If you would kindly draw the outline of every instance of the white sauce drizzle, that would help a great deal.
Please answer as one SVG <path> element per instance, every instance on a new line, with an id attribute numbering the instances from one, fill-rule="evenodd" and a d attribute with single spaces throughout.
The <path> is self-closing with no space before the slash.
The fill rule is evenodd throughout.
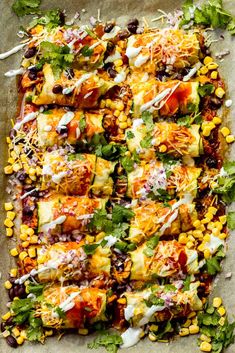
<path id="1" fill-rule="evenodd" d="M 132 346 L 138 343 L 140 339 L 140 336 L 143 330 L 140 328 L 133 327 L 129 327 L 121 336 L 123 341 L 123 344 L 119 347 L 123 348 L 127 348 Z"/>
<path id="2" fill-rule="evenodd" d="M 23 68 L 19 68 L 21 69 L 10 70 L 5 73 L 4 76 L 9 77 L 15 77 L 15 76 L 23 74 L 25 71 L 25 69 Z"/>
<path id="3" fill-rule="evenodd" d="M 187 75 L 183 77 L 183 82 L 185 82 L 189 80 L 193 75 L 194 77 L 194 75 L 202 65 L 201 61 L 200 63 L 199 61 L 188 73 Z"/>
<path id="4" fill-rule="evenodd" d="M 142 112 L 147 110 L 153 106 L 154 104 L 158 103 L 162 100 L 171 92 L 171 88 L 168 88 L 166 89 L 159 94 L 150 101 L 144 104 L 140 107 L 140 111 Z"/>
<path id="5" fill-rule="evenodd" d="M 19 130 L 24 124 L 33 120 L 37 117 L 38 113 L 39 112 L 33 112 L 28 114 L 19 122 L 18 122 L 14 125 L 14 129 L 17 130 Z"/>
<path id="6" fill-rule="evenodd" d="M 141 46 L 137 48 L 135 47 L 131 47 L 127 48 L 126 52 L 126 56 L 129 58 L 133 58 L 137 56 L 140 52 L 142 50 L 142 46 Z"/>
<path id="7" fill-rule="evenodd" d="M 58 126 L 65 126 L 69 123 L 71 122 L 75 115 L 73 112 L 67 112 L 67 113 L 63 115 L 58 124 Z"/>
<path id="8" fill-rule="evenodd" d="M 125 70 L 123 70 L 119 73 L 118 73 L 114 79 L 114 82 L 119 83 L 123 82 L 126 78 L 126 74 Z"/>
<path id="9" fill-rule="evenodd" d="M 140 54 L 135 61 L 134 64 L 135 67 L 140 67 L 144 64 L 149 60 L 149 56 L 148 55 L 146 56 L 145 54 L 145 56 L 141 54 Z"/>
<path id="10" fill-rule="evenodd" d="M 53 229 L 58 225 L 62 224 L 66 219 L 66 216 L 64 215 L 61 216 L 52 221 L 48 223 L 46 223 L 43 225 L 42 225 L 41 229 L 43 232 L 47 232 L 51 229 Z"/>
<path id="11" fill-rule="evenodd" d="M 63 178 L 67 175 L 67 172 L 59 172 L 58 174 L 54 174 L 52 177 L 52 181 L 56 184 L 59 184 Z"/>
<path id="12" fill-rule="evenodd" d="M 2 60 L 16 53 L 20 50 L 29 43 L 27 42 L 28 43 L 24 43 L 16 46 L 10 50 L 6 52 L 0 54 L 0 60 Z"/>

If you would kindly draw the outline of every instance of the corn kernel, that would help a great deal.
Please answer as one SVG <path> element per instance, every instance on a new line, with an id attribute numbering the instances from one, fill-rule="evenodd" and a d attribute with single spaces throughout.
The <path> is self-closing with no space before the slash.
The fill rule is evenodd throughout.
<path id="1" fill-rule="evenodd" d="M 159 146 L 159 152 L 162 152 L 163 153 L 167 151 L 167 146 L 163 144 Z"/>
<path id="2" fill-rule="evenodd" d="M 18 273 L 18 269 L 16 268 L 12 268 L 10 271 L 10 276 L 12 277 L 16 277 Z"/>
<path id="3" fill-rule="evenodd" d="M 203 341 L 200 345 L 200 350 L 204 352 L 211 352 L 212 348 L 212 346 L 209 342 Z"/>
<path id="4" fill-rule="evenodd" d="M 190 234 L 188 237 L 188 240 L 192 242 L 195 242 L 195 240 L 194 236 Z"/>
<path id="5" fill-rule="evenodd" d="M 219 237 L 219 239 L 223 240 L 227 238 L 227 234 L 225 233 L 220 233 L 218 237 Z"/>
<path id="6" fill-rule="evenodd" d="M 122 59 L 118 59 L 114 61 L 114 65 L 117 67 L 119 67 L 123 65 L 123 60 Z"/>
<path id="7" fill-rule="evenodd" d="M 213 300 L 213 304 L 212 302 L 213 307 L 218 308 L 222 305 L 222 298 L 220 297 L 215 297 Z"/>
<path id="8" fill-rule="evenodd" d="M 204 65 L 207 65 L 213 62 L 213 61 L 212 57 L 208 56 L 206 56 L 203 61 Z"/>
<path id="9" fill-rule="evenodd" d="M 196 238 L 200 238 L 204 235 L 203 234 L 201 230 L 194 230 L 193 232 L 193 236 Z"/>
<path id="10" fill-rule="evenodd" d="M 10 165 L 6 166 L 4 169 L 4 173 L 8 175 L 13 173 L 13 167 Z"/>
<path id="11" fill-rule="evenodd" d="M 205 250 L 205 243 L 201 243 L 198 247 L 198 250 L 202 252 Z"/>
<path id="12" fill-rule="evenodd" d="M 21 330 L 20 332 L 20 336 L 24 338 L 25 340 L 27 337 L 26 330 Z"/>
<path id="13" fill-rule="evenodd" d="M 179 235 L 178 242 L 182 244 L 186 244 L 188 240 L 188 239 L 185 233 L 182 233 Z"/>
<path id="14" fill-rule="evenodd" d="M 111 107 L 112 102 L 111 99 L 107 99 L 106 102 L 106 107 Z"/>
<path id="15" fill-rule="evenodd" d="M 220 316 L 224 316 L 226 313 L 226 311 L 224 307 L 222 306 L 220 306 L 217 311 L 218 312 Z"/>
<path id="16" fill-rule="evenodd" d="M 15 163 L 15 159 L 11 157 L 9 158 L 7 159 L 9 160 L 7 160 L 9 164 L 14 164 Z"/>
<path id="17" fill-rule="evenodd" d="M 212 234 L 217 237 L 218 237 L 220 233 L 220 229 L 216 228 L 213 228 L 212 230 Z"/>
<path id="18" fill-rule="evenodd" d="M 22 233 L 26 231 L 28 230 L 26 229 L 30 228 L 25 224 L 21 224 L 20 229 L 20 230 Z"/>
<path id="19" fill-rule="evenodd" d="M 19 254 L 19 258 L 21 261 L 25 259 L 28 255 L 29 254 L 25 251 L 23 251 Z"/>
<path id="20" fill-rule="evenodd" d="M 208 68 L 206 66 L 202 66 L 204 67 L 201 67 L 200 72 L 200 74 L 204 75 L 208 73 Z"/>
<path id="21" fill-rule="evenodd" d="M 28 254 L 30 258 L 32 258 L 36 257 L 36 251 L 35 247 L 30 247 L 28 251 Z"/>
<path id="22" fill-rule="evenodd" d="M 225 94 L 225 92 L 223 88 L 219 87 L 215 90 L 215 95 L 219 98 L 223 98 L 223 97 Z"/>
<path id="23" fill-rule="evenodd" d="M 225 317 L 221 317 L 219 321 L 218 322 L 220 326 L 224 326 L 225 322 Z"/>
<path id="24" fill-rule="evenodd" d="M 121 112 L 119 110 L 115 110 L 113 114 L 115 115 L 113 116 L 119 117 L 119 116 Z"/>
<path id="25" fill-rule="evenodd" d="M 52 336 L 53 334 L 53 330 L 46 330 L 45 332 L 45 336 Z"/>
<path id="26" fill-rule="evenodd" d="M 19 234 L 21 235 L 19 236 L 22 241 L 26 241 L 28 239 L 28 235 L 25 233 L 21 233 L 23 234 Z"/>
<path id="27" fill-rule="evenodd" d="M 100 102 L 100 107 L 101 109 L 105 108 L 105 102 L 106 101 L 102 100 Z"/>
<path id="28" fill-rule="evenodd" d="M 118 118 L 118 122 L 126 122 L 127 120 L 127 116 L 124 114 L 122 112 Z"/>
<path id="29" fill-rule="evenodd" d="M 37 176 L 40 176 L 42 174 L 42 170 L 38 165 L 36 168 L 36 172 Z"/>
<path id="30" fill-rule="evenodd" d="M 192 241 L 188 241 L 186 245 L 188 249 L 189 248 L 190 249 L 194 247 L 194 243 Z"/>
<path id="31" fill-rule="evenodd" d="M 116 109 L 120 111 L 123 111 L 124 109 L 124 103 L 120 101 L 119 100 L 116 104 Z"/>
<path id="32" fill-rule="evenodd" d="M 6 235 L 7 237 L 11 237 L 13 234 L 13 229 L 11 228 L 6 228 Z"/>
<path id="33" fill-rule="evenodd" d="M 205 335 L 206 334 L 202 334 L 200 337 L 200 340 L 208 342 L 211 342 L 211 338 L 210 337 Z"/>
<path id="34" fill-rule="evenodd" d="M 216 71 L 212 71 L 210 75 L 211 79 L 215 79 L 213 80 L 217 79 L 218 75 L 218 72 Z"/>
<path id="35" fill-rule="evenodd" d="M 214 215 L 208 211 L 205 215 L 205 218 L 212 220 Z"/>
<path id="36" fill-rule="evenodd" d="M 207 247 L 204 251 L 204 258 L 207 259 L 211 257 L 211 253 L 209 249 Z"/>
<path id="37" fill-rule="evenodd" d="M 29 167 L 29 174 L 30 176 L 34 176 L 36 173 L 36 169 L 31 167 L 30 169 Z"/>
<path id="38" fill-rule="evenodd" d="M 31 236 L 34 235 L 34 229 L 32 228 L 28 228 L 26 231 L 27 235 Z"/>
<path id="39" fill-rule="evenodd" d="M 212 206 L 211 205 L 208 209 L 208 212 L 212 213 L 214 216 L 217 212 L 217 208 Z"/>
<path id="40" fill-rule="evenodd" d="M 12 167 L 14 172 L 17 172 L 22 168 L 19 163 L 15 163 Z"/>
<path id="41" fill-rule="evenodd" d="M 5 330 L 2 332 L 2 336 L 5 338 L 9 336 L 10 335 L 10 331 L 9 330 Z"/>
<path id="42" fill-rule="evenodd" d="M 213 123 L 216 125 L 218 125 L 222 123 L 222 119 L 221 118 L 216 116 L 216 117 L 213 118 Z"/>
<path id="43" fill-rule="evenodd" d="M 9 228 L 15 227 L 14 226 L 14 224 L 11 219 L 7 218 L 6 218 L 4 222 L 4 225 Z"/>
<path id="44" fill-rule="evenodd" d="M 189 328 L 189 333 L 192 334 L 197 334 L 199 331 L 199 326 L 197 325 L 190 325 Z"/>
<path id="45" fill-rule="evenodd" d="M 211 128 L 207 127 L 205 127 L 202 132 L 203 136 L 207 137 L 210 136 L 211 132 Z"/>
<path id="46" fill-rule="evenodd" d="M 17 340 L 18 345 L 22 345 L 24 341 L 24 338 L 22 336 L 18 336 L 20 337 L 17 337 L 16 342 Z"/>
<path id="47" fill-rule="evenodd" d="M 5 321 L 6 321 L 11 317 L 11 313 L 8 311 L 7 313 L 2 316 L 2 320 Z"/>
<path id="48" fill-rule="evenodd" d="M 204 235 L 203 240 L 205 242 L 210 242 L 210 235 L 208 233 Z"/>
<path id="49" fill-rule="evenodd" d="M 189 329 L 187 328 L 181 328 L 179 334 L 179 335 L 183 337 L 184 336 L 190 335 L 189 334 Z"/>
<path id="50" fill-rule="evenodd" d="M 197 220 L 193 222 L 193 226 L 196 228 L 200 227 L 201 225 L 201 221 L 199 220 Z"/>
<path id="51" fill-rule="evenodd" d="M 12 332 L 16 338 L 17 337 L 20 336 L 20 332 L 18 328 L 16 327 L 15 326 L 12 330 Z"/>
<path id="52" fill-rule="evenodd" d="M 216 70 L 218 68 L 218 64 L 214 63 L 209 63 L 207 66 L 208 70 Z"/>
<path id="53" fill-rule="evenodd" d="M 79 330 L 78 328 L 78 333 L 81 335 L 87 335 L 89 331 L 87 330 L 89 329 L 84 328 L 80 328 Z"/>
<path id="54" fill-rule="evenodd" d="M 190 319 L 185 320 L 187 321 L 181 326 L 188 328 L 191 324 L 192 323 Z"/>
<path id="55" fill-rule="evenodd" d="M 16 213 L 12 211 L 8 211 L 7 214 L 7 218 L 8 218 L 13 221 L 16 216 Z"/>
<path id="56" fill-rule="evenodd" d="M 227 220 L 227 216 L 225 215 L 222 216 L 221 217 L 220 215 L 219 220 L 221 223 L 222 224 L 224 225 L 225 224 Z"/>
<path id="57" fill-rule="evenodd" d="M 23 248 L 27 248 L 29 245 L 29 241 L 25 241 L 21 243 L 21 244 Z"/>
<path id="58" fill-rule="evenodd" d="M 119 125 L 121 129 L 126 129 L 128 126 L 126 122 L 121 122 Z"/>
<path id="59" fill-rule="evenodd" d="M 4 286 L 7 290 L 8 289 L 12 288 L 12 285 L 10 281 L 8 279 L 6 282 L 5 280 Z"/>
<path id="60" fill-rule="evenodd" d="M 227 127 L 223 127 L 223 129 L 222 127 L 220 131 L 221 133 L 224 137 L 225 137 L 229 135 L 230 133 L 230 129 Z"/>
<path id="61" fill-rule="evenodd" d="M 38 243 L 38 236 L 37 235 L 33 235 L 32 237 L 31 235 L 30 242 L 31 244 L 35 244 Z"/>
<path id="62" fill-rule="evenodd" d="M 155 324 L 151 324 L 149 328 L 151 332 L 152 331 L 157 332 L 159 328 L 159 326 Z"/>
<path id="63" fill-rule="evenodd" d="M 116 301 L 120 304 L 126 304 L 126 298 L 122 297 L 124 298 L 120 298 Z"/>
<path id="64" fill-rule="evenodd" d="M 152 332 L 151 331 L 148 335 L 149 340 L 153 342 L 157 340 L 157 339 L 156 335 Z"/>
<path id="65" fill-rule="evenodd" d="M 233 143 L 235 140 L 234 134 L 233 136 L 232 134 L 227 136 L 226 137 L 226 141 L 229 145 L 229 143 Z"/>
<path id="66" fill-rule="evenodd" d="M 216 221 L 215 223 L 214 221 L 214 225 L 217 229 L 222 230 L 223 228 L 223 226 L 221 222 L 220 221 Z"/>
<path id="67" fill-rule="evenodd" d="M 90 243 L 94 242 L 95 238 L 94 236 L 87 235 L 86 238 L 86 240 Z"/>
<path id="68" fill-rule="evenodd" d="M 17 256 L 19 255 L 17 254 L 19 254 L 17 249 L 15 248 L 14 248 L 10 250 L 10 255 L 14 257 Z"/>
<path id="69" fill-rule="evenodd" d="M 208 218 L 203 218 L 201 221 L 201 223 L 206 224 L 210 222 L 212 220 Z"/>
<path id="70" fill-rule="evenodd" d="M 9 136 L 7 136 L 6 139 L 6 141 L 8 144 L 11 143 L 11 140 Z"/>
<path id="71" fill-rule="evenodd" d="M 5 211 L 9 211 L 13 210 L 14 207 L 12 203 L 10 202 L 8 202 L 4 204 L 4 207 Z"/>
<path id="72" fill-rule="evenodd" d="M 190 318 L 192 318 L 196 316 L 196 312 L 195 311 L 191 311 L 193 312 L 189 313 L 187 317 Z"/>

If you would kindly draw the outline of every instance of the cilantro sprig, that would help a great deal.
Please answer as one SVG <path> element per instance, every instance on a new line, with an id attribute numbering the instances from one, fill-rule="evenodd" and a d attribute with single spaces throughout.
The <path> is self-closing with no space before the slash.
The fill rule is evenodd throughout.
<path id="1" fill-rule="evenodd" d="M 30 14 L 35 14 L 40 12 L 39 8 L 41 4 L 41 0 L 15 0 L 12 6 L 12 9 L 17 16 L 20 17 Z"/>
<path id="2" fill-rule="evenodd" d="M 182 7 L 183 15 L 182 19 L 180 23 L 180 27 L 188 28 L 194 26 L 200 25 L 205 26 L 212 26 L 215 30 L 216 28 L 227 29 L 233 36 L 235 33 L 235 20 L 231 13 L 230 13 L 223 8 L 223 0 L 214 0 L 206 1 L 201 5 L 195 5 L 193 0 L 186 0 Z"/>
<path id="3" fill-rule="evenodd" d="M 235 201 L 235 161 L 229 161 L 231 162 L 226 162 L 223 166 L 223 173 L 219 174 L 217 182 L 218 182 L 218 187 L 212 191 L 219 194 L 223 196 L 222 197 L 223 201 L 229 204 L 234 201 Z"/>
<path id="4" fill-rule="evenodd" d="M 122 338 L 120 335 L 116 334 L 106 333 L 101 334 L 101 335 L 94 339 L 94 341 L 88 344 L 88 348 L 92 349 L 96 349 L 102 347 L 103 347 L 110 353 L 116 353 L 119 347 L 123 342 Z"/>

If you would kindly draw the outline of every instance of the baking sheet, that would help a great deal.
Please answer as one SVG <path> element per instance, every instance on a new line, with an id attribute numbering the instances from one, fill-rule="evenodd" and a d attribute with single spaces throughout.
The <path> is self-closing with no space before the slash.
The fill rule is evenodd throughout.
<path id="1" fill-rule="evenodd" d="M 138 17 L 140 21 L 143 16 L 148 20 L 158 16 L 157 9 L 160 8 L 167 12 L 181 6 L 182 1 L 162 0 L 85 0 L 75 1 L 69 0 L 44 0 L 42 8 L 47 9 L 58 8 L 66 10 L 68 20 L 78 11 L 82 16 L 82 23 L 88 23 L 90 15 L 96 16 L 99 7 L 102 20 L 117 19 L 117 23 L 124 24 L 130 18 Z M 8 198 L 6 191 L 7 179 L 2 173 L 7 160 L 7 147 L 5 142 L 11 126 L 10 121 L 15 115 L 17 103 L 17 91 L 15 78 L 5 78 L 3 73 L 9 70 L 18 68 L 22 54 L 18 53 L 0 62 L 0 179 L 0 194 L 1 204 Z M 235 244 L 235 234 L 231 234 L 228 243 L 229 247 L 226 259 L 223 264 L 223 271 L 217 278 L 214 285 L 213 295 L 222 297 L 231 319 L 235 316 L 235 258 L 234 254 Z M 65 349 L 67 353 L 78 352 L 88 353 L 93 351 L 87 349 L 87 342 L 91 341 L 93 337 L 82 337 L 75 334 L 65 335 L 59 342 L 56 338 L 49 338 L 44 345 L 27 343 L 17 349 L 17 353 L 62 353 Z M 230 126 L 235 134 L 235 122 L 231 121 L 235 113 L 235 40 L 227 33 L 223 33 L 226 38 L 211 45 L 214 53 L 226 49 L 230 49 L 230 55 L 225 57 L 224 61 L 220 63 L 220 70 L 228 87 L 228 95 L 233 100 L 233 104 L 226 115 L 226 125 Z M 29 23 L 30 17 L 19 19 L 11 11 L 10 6 L 14 1 L 0 0 L 0 12 L 1 16 L 0 31 L 0 52 L 6 51 L 19 43 L 19 39 L 16 35 L 20 25 Z M 135 347 L 121 350 L 122 353 L 146 353 L 154 350 L 159 353 L 183 353 L 187 352 L 194 353 L 200 352 L 197 346 L 197 335 L 183 338 L 178 338 L 169 344 L 161 343 L 152 343 L 147 339 L 143 340 Z M 14 266 L 14 259 L 9 255 L 9 251 L 14 245 L 14 240 L 9 240 L 5 235 L 5 229 L 3 225 L 5 215 L 2 204 L 0 210 L 0 270 L 1 274 L 0 283 L 0 312 L 2 316 L 7 310 L 6 305 L 8 298 L 3 285 L 8 276 L 8 270 Z M 6 344 L 5 339 L 1 338 L 0 343 L 0 353 L 16 352 Z M 224 6 L 232 12 L 234 0 L 224 0 Z M 231 159 L 235 159 L 235 145 L 233 145 L 229 154 Z M 226 353 L 235 353 L 235 344 L 226 349 Z M 225 273 L 232 272 L 232 279 L 225 279 Z M 88 11 L 84 14 L 80 13 L 83 8 Z M 96 352 L 105 352 L 105 349 L 100 349 Z M 217 32 L 218 39 L 222 32 Z M 230 207 L 235 210 L 235 205 Z"/>

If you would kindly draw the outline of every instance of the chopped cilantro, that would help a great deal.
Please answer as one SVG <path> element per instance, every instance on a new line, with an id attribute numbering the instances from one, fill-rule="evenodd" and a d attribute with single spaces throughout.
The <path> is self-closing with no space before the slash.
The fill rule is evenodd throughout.
<path id="1" fill-rule="evenodd" d="M 141 116 L 142 119 L 145 125 L 146 125 L 147 131 L 152 131 L 154 127 L 154 125 L 153 118 L 151 113 L 147 111 L 144 111 Z"/>
<path id="2" fill-rule="evenodd" d="M 131 139 L 135 137 L 134 133 L 131 131 L 127 131 L 126 136 L 127 139 Z"/>
<path id="3" fill-rule="evenodd" d="M 234 211 L 230 211 L 229 213 L 228 211 L 227 220 L 227 224 L 229 229 L 231 230 L 235 230 L 235 213 Z"/>
<path id="4" fill-rule="evenodd" d="M 188 291 L 190 288 L 191 281 L 191 277 L 192 276 L 188 275 L 183 282 L 184 284 L 182 291 L 185 292 L 183 291 Z"/>
<path id="5" fill-rule="evenodd" d="M 182 19 L 180 23 L 180 27 L 185 26 L 185 29 L 196 25 L 211 26 L 215 29 L 218 28 L 227 29 L 231 34 L 235 34 L 235 24 L 233 16 L 223 8 L 223 4 L 222 0 L 212 0 L 208 2 L 206 1 L 199 6 L 195 6 L 193 0 L 186 0 L 182 6 L 183 14 Z"/>
<path id="6" fill-rule="evenodd" d="M 29 28 L 32 28 L 39 24 L 44 26 L 49 30 L 50 30 L 63 24 L 63 21 L 60 14 L 60 10 L 58 9 L 56 10 L 50 10 L 46 12 L 45 12 L 43 16 L 32 20 L 29 25 Z"/>
<path id="7" fill-rule="evenodd" d="M 201 86 L 198 88 L 198 92 L 201 97 L 204 97 L 210 95 L 214 92 L 215 88 L 213 84 L 206 84 L 202 86 Z"/>
<path id="8" fill-rule="evenodd" d="M 154 254 L 154 250 L 158 244 L 159 242 L 159 236 L 157 235 L 152 236 L 146 243 L 146 246 L 144 250 L 143 251 L 144 254 L 148 257 L 152 257 Z"/>
<path id="9" fill-rule="evenodd" d="M 88 45 L 86 45 L 81 49 L 80 53 L 85 57 L 90 57 L 93 53 L 93 49 L 90 49 Z"/>
<path id="10" fill-rule="evenodd" d="M 27 339 L 30 341 L 40 341 L 41 338 L 43 334 L 42 324 L 42 320 L 40 318 L 34 317 L 33 313 L 31 313 L 29 317 L 29 326 L 26 331 Z"/>
<path id="11" fill-rule="evenodd" d="M 184 127 L 190 128 L 192 119 L 190 119 L 192 118 L 188 115 L 185 116 L 178 119 L 177 120 L 177 124 L 181 126 L 186 126 Z"/>
<path id="12" fill-rule="evenodd" d="M 12 6 L 12 9 L 18 17 L 21 17 L 30 14 L 35 14 L 39 12 L 40 11 L 39 8 L 41 4 L 41 0 L 15 0 Z"/>
<path id="13" fill-rule="evenodd" d="M 16 300 L 11 303 L 11 309 L 13 312 L 15 316 L 14 315 L 13 321 L 17 324 L 22 324 L 27 321 L 28 321 L 31 311 L 34 309 L 34 302 L 30 299 L 32 298 L 25 298 L 27 299 L 22 299 Z"/>
<path id="14" fill-rule="evenodd" d="M 213 192 L 223 195 L 222 196 L 223 201 L 229 204 L 230 203 L 234 201 L 235 201 L 235 161 L 230 161 L 232 162 L 226 162 L 223 167 L 224 171 L 224 175 L 218 177 L 218 182 L 219 186 L 217 188 L 213 189 Z"/>
<path id="15" fill-rule="evenodd" d="M 123 167 L 126 171 L 128 173 L 132 172 L 134 169 L 134 163 L 135 163 L 133 159 L 127 156 L 126 156 L 121 159 L 121 163 Z"/>
<path id="16" fill-rule="evenodd" d="M 222 249 L 222 246 L 221 246 L 215 256 L 212 257 L 206 260 L 206 263 L 204 267 L 206 273 L 207 273 L 210 275 L 215 275 L 219 272 L 221 271 L 221 267 L 220 263 L 221 261 L 225 256 L 225 255 Z"/>
<path id="17" fill-rule="evenodd" d="M 41 43 L 40 48 L 42 58 L 41 60 L 43 61 L 51 64 L 54 75 L 58 78 L 62 71 L 70 67 L 75 55 L 70 53 L 70 49 L 67 45 L 63 46 L 57 46 L 56 44 L 46 41 L 45 41 Z"/>
<path id="18" fill-rule="evenodd" d="M 134 212 L 131 210 L 123 206 L 119 205 L 115 205 L 113 208 L 112 215 L 112 221 L 117 224 L 122 223 L 128 221 L 134 216 Z"/>
<path id="19" fill-rule="evenodd" d="M 163 162 L 164 165 L 173 165 L 177 163 L 178 161 L 178 159 L 177 159 L 173 156 L 166 153 L 157 152 L 156 155 L 161 162 Z"/>
<path id="20" fill-rule="evenodd" d="M 116 334 L 106 333 L 101 334 L 101 335 L 94 339 L 94 341 L 88 344 L 88 348 L 93 349 L 95 348 L 96 349 L 100 347 L 104 347 L 109 353 L 116 353 L 118 349 L 118 348 L 123 342 L 122 338 L 120 335 Z"/>
<path id="21" fill-rule="evenodd" d="M 152 144 L 152 137 L 151 135 L 147 135 L 147 137 L 146 135 L 140 143 L 140 146 L 143 148 L 150 148 Z"/>
<path id="22" fill-rule="evenodd" d="M 85 244 L 83 247 L 83 249 L 86 254 L 86 255 L 90 255 L 94 254 L 95 251 L 99 245 L 100 244 Z"/>
<path id="23" fill-rule="evenodd" d="M 85 116 L 82 116 L 82 117 L 79 122 L 79 128 L 81 132 L 85 132 L 84 131 L 86 127 L 86 121 Z"/>
<path id="24" fill-rule="evenodd" d="M 36 284 L 32 282 L 27 285 L 27 292 L 32 293 L 38 297 L 42 295 L 44 287 L 44 284 Z"/>
<path id="25" fill-rule="evenodd" d="M 58 315 L 60 318 L 65 318 L 66 316 L 66 315 L 65 311 L 58 306 L 58 308 L 57 306 L 54 310 Z"/>
<path id="26" fill-rule="evenodd" d="M 163 299 L 156 297 L 156 296 L 154 293 L 150 295 L 149 298 L 144 300 L 145 304 L 149 307 L 151 307 L 153 305 L 160 306 L 164 306 L 165 302 Z"/>

